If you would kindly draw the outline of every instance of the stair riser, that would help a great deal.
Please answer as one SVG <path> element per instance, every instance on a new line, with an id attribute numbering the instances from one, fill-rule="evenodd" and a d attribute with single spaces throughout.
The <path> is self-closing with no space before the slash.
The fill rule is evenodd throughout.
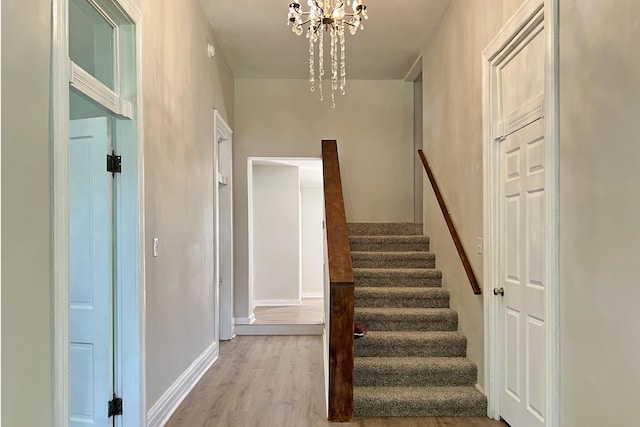
<path id="1" fill-rule="evenodd" d="M 403 402 L 396 405 L 387 405 L 383 403 L 364 401 L 354 398 L 354 416 L 360 418 L 397 417 L 448 417 L 452 416 L 467 417 L 486 417 L 487 413 L 487 409 L 486 404 L 471 404 L 467 405 L 455 402 L 445 406 L 427 406 L 420 403 Z"/>
<path id="2" fill-rule="evenodd" d="M 466 357 L 466 341 L 450 343 L 444 343 L 436 342 L 416 344 L 414 343 L 396 343 L 386 344 L 368 341 L 366 335 L 364 338 L 355 340 L 354 348 L 356 357 Z"/>
<path id="3" fill-rule="evenodd" d="M 403 276 L 383 276 L 379 277 L 373 276 L 355 276 L 355 286 L 368 287 L 442 287 L 442 277 L 425 277 Z"/>
<path id="4" fill-rule="evenodd" d="M 401 386 L 415 387 L 426 386 L 474 386 L 477 376 L 477 371 L 474 366 L 465 367 L 461 369 L 458 366 L 447 369 L 442 368 L 424 369 L 402 369 L 395 367 L 382 368 L 378 367 L 364 367 L 356 365 L 354 371 L 354 386 L 378 387 Z"/>
<path id="5" fill-rule="evenodd" d="M 355 307 L 375 307 L 380 308 L 384 307 L 403 308 L 449 308 L 449 297 L 437 298 L 385 298 L 356 295 L 355 302 Z"/>
<path id="6" fill-rule="evenodd" d="M 430 268 L 435 268 L 435 257 L 431 258 L 364 258 L 353 256 L 352 259 L 353 268 L 421 268 L 425 269 Z"/>
<path id="7" fill-rule="evenodd" d="M 382 242 L 368 241 L 352 241 L 350 245 L 351 251 L 378 252 L 402 252 L 404 251 L 429 252 L 429 246 L 428 242 Z"/>
<path id="8" fill-rule="evenodd" d="M 386 331 L 457 331 L 457 318 L 447 317 L 428 319 L 415 319 L 411 320 L 397 319 L 380 319 L 360 317 L 356 313 L 356 322 L 363 322 L 369 330 Z"/>

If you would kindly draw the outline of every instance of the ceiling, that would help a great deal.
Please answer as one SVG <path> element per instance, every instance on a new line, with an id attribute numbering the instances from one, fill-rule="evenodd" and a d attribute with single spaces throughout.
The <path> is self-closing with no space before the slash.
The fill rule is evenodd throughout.
<path id="1" fill-rule="evenodd" d="M 216 38 L 216 49 L 222 50 L 236 78 L 308 78 L 308 41 L 304 35 L 296 36 L 287 25 L 287 13 L 290 0 L 200 0 Z M 348 79 L 368 79 L 375 80 L 404 79 L 424 48 L 432 32 L 449 4 L 449 0 L 365 0 L 369 17 L 362 32 L 346 35 L 346 66 Z M 304 11 L 308 10 L 305 1 L 301 1 Z"/>

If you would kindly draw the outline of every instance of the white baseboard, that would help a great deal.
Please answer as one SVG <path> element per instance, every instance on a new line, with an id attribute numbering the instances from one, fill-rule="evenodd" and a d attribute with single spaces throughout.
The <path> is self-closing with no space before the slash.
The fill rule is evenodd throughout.
<path id="1" fill-rule="evenodd" d="M 237 325 L 237 332 L 238 336 L 253 336 L 276 335 L 286 336 L 291 335 L 315 335 L 322 336 L 325 328 L 323 324 L 283 324 L 279 325 L 273 324 L 255 324 L 253 325 Z"/>
<path id="2" fill-rule="evenodd" d="M 255 321 L 255 314 L 251 313 L 250 317 L 240 317 L 236 318 L 236 332 L 237 330 L 237 325 L 250 325 L 254 323 Z"/>
<path id="3" fill-rule="evenodd" d="M 323 292 L 320 292 L 316 293 L 303 293 L 302 296 L 303 299 L 319 299 L 324 297 L 324 293 Z"/>
<path id="4" fill-rule="evenodd" d="M 476 389 L 484 395 L 486 395 L 483 387 L 478 383 L 476 383 L 475 386 Z"/>
<path id="5" fill-rule="evenodd" d="M 302 301 L 299 299 L 293 299 L 289 300 L 258 300 L 254 301 L 255 306 L 290 306 L 301 305 Z"/>
<path id="6" fill-rule="evenodd" d="M 176 409 L 202 377 L 218 358 L 219 353 L 218 344 L 214 342 L 191 364 L 169 388 L 158 400 L 147 413 L 147 427 L 160 427 L 164 426 Z"/>

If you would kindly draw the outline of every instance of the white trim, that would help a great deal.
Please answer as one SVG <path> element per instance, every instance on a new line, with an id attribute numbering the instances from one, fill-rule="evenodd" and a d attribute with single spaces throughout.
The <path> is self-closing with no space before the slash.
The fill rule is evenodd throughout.
<path id="1" fill-rule="evenodd" d="M 217 342 L 213 342 L 176 380 L 163 394 L 147 413 L 147 421 L 146 425 L 149 427 L 159 427 L 164 426 L 171 416 L 193 388 L 216 361 L 219 355 Z"/>
<path id="2" fill-rule="evenodd" d="M 527 102 L 522 106 L 511 113 L 506 117 L 503 126 L 504 134 L 495 134 L 494 137 L 499 138 L 508 136 L 522 128 L 530 124 L 544 116 L 544 93 Z"/>
<path id="3" fill-rule="evenodd" d="M 106 108 L 114 114 L 128 118 L 132 118 L 133 114 L 133 104 L 120 96 L 78 65 L 69 60 L 70 75 L 69 82 L 72 87 Z"/>
<path id="4" fill-rule="evenodd" d="M 486 48 L 483 52 L 483 58 L 487 61 L 492 61 L 499 53 L 503 52 L 504 48 L 512 41 L 514 35 L 518 34 L 540 10 L 544 5 L 545 0 L 528 0 L 521 6 L 503 27 Z"/>
<path id="5" fill-rule="evenodd" d="M 302 295 L 302 299 L 317 299 L 324 298 L 324 294 L 321 290 L 321 292 L 317 292 L 303 293 Z"/>
<path id="6" fill-rule="evenodd" d="M 546 335 L 546 427 L 559 427 L 559 374 L 558 303 L 559 299 L 558 278 L 558 256 L 557 252 L 558 236 L 558 119 L 557 57 L 558 53 L 558 0 L 529 0 L 520 8 L 483 52 L 483 115 L 484 129 L 483 133 L 484 215 L 484 283 L 487 290 L 492 289 L 498 277 L 498 254 L 497 199 L 493 194 L 497 179 L 498 152 L 495 141 L 504 137 L 508 130 L 518 126 L 518 117 L 525 121 L 544 114 L 546 149 L 545 156 L 547 189 L 545 202 L 546 206 L 547 229 L 546 264 L 545 321 L 547 326 Z M 494 98 L 500 88 L 494 87 L 492 77 L 496 65 L 509 54 L 508 46 L 514 44 L 514 35 L 518 34 L 535 20 L 543 9 L 543 24 L 547 42 L 545 64 L 545 99 L 540 112 L 539 105 L 530 105 L 529 111 L 520 111 L 511 117 L 511 123 L 503 123 L 493 126 L 502 113 Z M 499 302 L 490 291 L 483 295 L 485 346 L 485 387 L 488 400 L 488 416 L 499 420 L 500 413 L 499 366 Z"/>
<path id="7" fill-rule="evenodd" d="M 545 257 L 547 261 L 547 285 L 545 305 L 545 319 L 548 326 L 545 345 L 546 349 L 546 372 L 547 394 L 546 398 L 547 420 L 547 427 L 560 427 L 560 341 L 559 334 L 560 310 L 559 255 L 558 251 L 559 239 L 559 198 L 560 194 L 559 181 L 559 89 L 558 85 L 559 79 L 558 65 L 559 45 L 558 39 L 559 23 L 559 0 L 545 0 L 545 35 L 546 39 L 545 90 L 546 95 L 544 108 L 545 116 L 545 139 L 550 142 L 546 146 L 546 182 L 552 184 L 548 186 L 550 194 L 546 201 L 547 234 L 548 238 Z"/>
<path id="8" fill-rule="evenodd" d="M 253 160 L 250 156 L 247 160 L 247 192 L 248 220 L 247 224 L 248 230 L 248 273 L 247 296 L 247 308 L 248 318 L 237 318 L 236 325 L 245 324 L 252 324 L 255 320 L 255 316 L 252 310 L 255 306 L 253 301 L 254 295 L 254 252 L 253 248 L 254 244 L 254 237 L 253 226 L 254 222 L 253 207 Z M 240 319 L 246 319 L 248 323 L 243 323 Z"/>
<path id="9" fill-rule="evenodd" d="M 240 317 L 236 318 L 236 331 L 238 327 L 240 325 L 251 325 L 256 321 L 255 314 L 254 315 L 253 311 L 249 317 Z"/>
<path id="10" fill-rule="evenodd" d="M 261 306 L 294 306 L 301 305 L 302 301 L 299 299 L 284 299 L 282 300 L 255 300 L 254 303 L 256 307 Z"/>
<path id="11" fill-rule="evenodd" d="M 137 365 L 138 377 L 137 413 L 138 421 L 135 425 L 142 425 L 146 419 L 146 312 L 146 240 L 145 197 L 144 120 L 143 83 L 143 15 L 141 11 L 133 0 L 120 0 L 115 5 L 124 9 L 125 13 L 134 20 L 135 29 L 136 67 L 136 112 L 135 116 L 137 128 L 137 144 L 138 200 L 138 215 L 139 219 L 138 236 L 138 287 L 137 291 L 138 303 L 136 316 L 138 320 L 138 342 L 133 345 L 134 349 L 130 349 L 134 354 L 137 349 L 137 357 L 132 357 L 133 364 Z"/>
<path id="12" fill-rule="evenodd" d="M 1 170 L 1 149 L 0 152 L 0 224 L 2 223 L 1 218 L 1 214 L 2 210 L 1 207 L 2 203 L 1 192 L 1 175 L 2 177 Z M 0 6 L 0 70 L 2 69 L 1 40 L 1 33 L 2 35 L 1 26 L 1 4 Z M 2 329 L 1 325 L 2 323 L 2 311 L 1 296 L 2 292 L 0 292 L 0 332 Z M 0 338 L 0 366 L 2 366 L 2 343 Z M 1 279 L 2 275 L 1 273 L 2 267 L 0 262 L 0 289 L 2 289 L 1 284 Z M 1 141 L 1 136 L 2 134 L 1 129 L 2 125 L 0 120 L 0 147 L 2 146 Z M 0 99 L 2 99 L 2 90 L 1 88 L 2 84 L 0 78 Z M 2 402 L 2 392 L 0 386 L 0 402 Z M 2 418 L 2 409 L 0 404 L 0 421 Z M 0 103 L 0 117 L 2 117 L 2 113 L 1 102 Z M 2 375 L 0 369 L 0 384 L 2 384 Z M 0 244 L 0 260 L 2 259 L 1 252 L 2 254 L 1 246 Z M 0 242 L 1 240 L 1 228 L 0 226 Z"/>
<path id="13" fill-rule="evenodd" d="M 214 109 L 213 114 L 214 136 L 213 140 L 214 182 L 215 248 L 214 285 L 214 329 L 215 339 L 229 340 L 235 336 L 234 298 L 235 286 L 233 267 L 234 263 L 233 209 L 233 132 L 218 110 Z M 225 289 L 230 289 L 230 294 L 220 293 L 221 271 L 220 261 L 221 257 L 221 226 L 227 231 L 225 235 L 229 248 L 226 283 Z M 227 207 L 228 211 L 227 221 L 221 224 L 219 183 L 227 187 L 225 191 L 229 198 Z M 221 319 L 229 320 L 229 330 L 221 330 Z M 230 146 L 220 154 L 220 144 L 219 140 Z M 223 299 L 223 305 L 219 302 Z"/>
<path id="14" fill-rule="evenodd" d="M 69 359 L 70 297 L 69 280 L 70 276 L 69 253 L 70 226 L 69 221 L 69 122 L 69 95 L 68 12 L 68 0 L 54 0 L 52 7 L 52 107 L 53 155 L 53 271 L 54 363 L 54 395 L 53 422 L 55 427 L 65 427 L 69 425 L 70 412 L 69 401 Z"/>

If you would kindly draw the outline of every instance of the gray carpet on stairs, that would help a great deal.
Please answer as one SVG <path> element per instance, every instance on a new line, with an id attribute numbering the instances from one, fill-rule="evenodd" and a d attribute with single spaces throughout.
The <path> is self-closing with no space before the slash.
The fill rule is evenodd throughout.
<path id="1" fill-rule="evenodd" d="M 485 416 L 487 409 L 486 397 L 475 388 L 477 377 L 477 366 L 466 358 L 466 338 L 457 331 L 458 314 L 449 308 L 449 292 L 441 288 L 442 273 L 435 269 L 436 256 L 429 252 L 429 238 L 422 236 L 422 224 L 406 223 L 350 223 L 349 229 L 355 280 L 355 320 L 366 324 L 368 335 L 355 341 L 354 388 L 354 413 L 355 417 L 468 416 Z"/>

